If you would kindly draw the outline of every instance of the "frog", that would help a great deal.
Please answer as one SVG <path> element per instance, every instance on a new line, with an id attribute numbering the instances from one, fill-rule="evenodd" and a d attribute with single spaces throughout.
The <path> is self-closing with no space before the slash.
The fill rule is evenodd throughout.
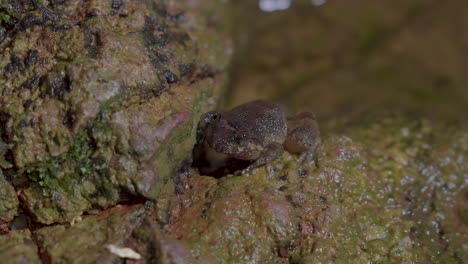
<path id="1" fill-rule="evenodd" d="M 293 154 L 307 154 L 311 156 L 316 156 L 317 149 L 320 143 L 320 133 L 316 115 L 310 112 L 302 112 L 294 116 L 288 116 L 285 106 L 271 101 L 263 100 L 255 100 L 238 106 L 228 111 L 216 110 L 208 112 L 201 117 L 197 127 L 196 143 L 193 152 L 193 165 L 199 169 L 200 174 L 219 177 L 244 169 L 248 170 L 268 164 L 277 159 L 286 151 Z"/>

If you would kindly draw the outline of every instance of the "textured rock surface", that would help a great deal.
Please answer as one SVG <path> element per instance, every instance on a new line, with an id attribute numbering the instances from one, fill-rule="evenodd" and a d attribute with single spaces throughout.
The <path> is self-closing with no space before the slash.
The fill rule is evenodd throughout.
<path id="1" fill-rule="evenodd" d="M 467 223 L 466 214 L 468 136 L 466 132 L 455 127 L 441 127 L 426 121 L 410 122 L 396 118 L 380 120 L 361 127 L 350 128 L 346 135 L 330 135 L 324 138 L 317 164 L 302 164 L 296 156 L 284 153 L 282 158 L 267 166 L 254 169 L 250 174 L 232 175 L 219 179 L 198 175 L 192 168 L 183 168 L 163 186 L 159 199 L 154 203 L 119 206 L 106 210 L 98 215 L 78 218 L 71 224 L 36 228 L 34 236 L 42 258 L 53 262 L 76 262 L 114 261 L 118 258 L 105 248 L 110 244 L 133 249 L 140 254 L 145 262 L 178 263 L 211 262 L 232 263 L 276 263 L 345 262 L 351 260 L 359 262 L 428 262 L 457 263 L 466 260 Z"/>
<path id="2" fill-rule="evenodd" d="M 4 177 L 0 169 L 0 233 L 5 230 L 8 230 L 7 223 L 13 219 L 17 215 L 19 202 L 14 188 Z"/>
<path id="3" fill-rule="evenodd" d="M 23 203 L 38 222 L 46 224 L 70 221 L 84 212 L 109 207 L 131 196 L 141 196 L 152 199 L 157 198 L 161 187 L 177 163 L 190 155 L 194 139 L 194 131 L 200 115 L 214 107 L 224 82 L 224 73 L 231 53 L 230 40 L 224 34 L 227 27 L 222 15 L 224 5 L 214 2 L 136 1 L 97 1 L 93 2 L 71 1 L 9 1 L 0 5 L 0 12 L 9 16 L 5 37 L 0 44 L 0 122 L 1 128 L 0 165 L 19 191 Z"/>
<path id="4" fill-rule="evenodd" d="M 301 165 L 294 156 L 285 153 L 281 160 L 274 162 L 272 166 L 255 169 L 251 175 L 230 176 L 219 180 L 193 175 L 187 178 L 183 177 L 181 184 L 169 187 L 157 204 L 158 210 L 155 216 L 148 217 L 142 227 L 144 231 L 136 232 L 139 243 L 136 248 L 149 259 L 151 251 L 147 247 L 150 241 L 157 240 L 156 247 L 166 262 L 184 263 L 195 260 L 203 262 L 280 263 L 285 262 L 302 263 L 338 261 L 385 262 L 399 263 L 404 262 L 462 262 L 467 259 L 466 251 L 467 231 L 466 213 L 468 134 L 459 130 L 434 127 L 428 121 L 412 122 L 390 119 L 372 123 L 367 126 L 349 130 L 346 136 L 338 135 L 325 138 L 318 164 Z M 174 187 L 180 194 L 171 196 Z"/>
<path id="5" fill-rule="evenodd" d="M 145 207 L 141 205 L 134 206 L 118 206 L 107 211 L 98 216 L 92 216 L 78 221 L 71 226 L 60 225 L 42 228 L 36 232 L 37 242 L 45 259 L 53 263 L 111 263 L 118 260 L 118 256 L 112 254 L 107 248 L 108 244 L 122 247 L 128 240 L 134 228 L 140 225 L 145 212 Z"/>
<path id="6" fill-rule="evenodd" d="M 9 263 L 42 263 L 37 253 L 38 251 L 38 247 L 34 242 L 31 237 L 31 232 L 28 230 L 24 230 L 22 231 L 15 231 L 8 233 L 10 234 L 0 236 L 0 254 L 2 261 L 6 261 Z"/>

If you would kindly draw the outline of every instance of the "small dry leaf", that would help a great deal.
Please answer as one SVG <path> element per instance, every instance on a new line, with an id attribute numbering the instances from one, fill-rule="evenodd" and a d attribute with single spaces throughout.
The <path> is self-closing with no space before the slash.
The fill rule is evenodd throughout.
<path id="1" fill-rule="evenodd" d="M 122 258 L 134 259 L 137 260 L 141 259 L 141 255 L 135 251 L 133 249 L 124 247 L 120 247 L 113 245 L 107 245 L 106 247 L 111 253 L 116 255 Z"/>

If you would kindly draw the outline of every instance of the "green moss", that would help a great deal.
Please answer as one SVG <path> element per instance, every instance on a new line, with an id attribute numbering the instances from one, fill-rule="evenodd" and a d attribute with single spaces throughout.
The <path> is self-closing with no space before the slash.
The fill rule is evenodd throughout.
<path id="1" fill-rule="evenodd" d="M 0 12 L 0 22 L 4 23 L 2 22 L 8 23 L 10 19 L 10 17 L 7 13 L 3 12 Z"/>
<path id="2" fill-rule="evenodd" d="M 95 172 L 102 172 L 106 170 L 105 166 L 93 160 L 90 156 L 95 151 L 94 141 L 90 137 L 89 129 L 85 129 L 72 138 L 68 138 L 69 151 L 59 156 L 40 163 L 27 169 L 29 179 L 37 183 L 42 187 L 44 196 L 50 196 L 51 193 L 58 188 L 62 188 L 66 191 L 70 191 L 71 186 L 77 174 L 81 180 L 86 178 Z M 95 120 L 93 128 L 97 127 L 100 128 L 107 127 L 107 133 L 111 133 L 110 127 L 106 125 L 107 119 L 106 120 L 107 112 L 104 108 Z"/>
<path id="3" fill-rule="evenodd" d="M 92 148 L 90 145 L 90 140 L 86 129 L 78 134 L 78 135 L 74 140 L 69 139 L 70 143 L 70 150 L 56 158 L 54 158 L 31 167 L 27 169 L 29 179 L 39 184 L 43 191 L 44 196 L 49 197 L 53 191 L 61 187 L 66 187 L 67 190 L 70 185 L 61 184 L 61 182 L 57 176 L 62 172 L 65 163 L 72 163 L 73 172 L 81 175 L 82 176 L 87 176 L 92 172 L 91 161 L 88 156 L 92 153 Z"/>

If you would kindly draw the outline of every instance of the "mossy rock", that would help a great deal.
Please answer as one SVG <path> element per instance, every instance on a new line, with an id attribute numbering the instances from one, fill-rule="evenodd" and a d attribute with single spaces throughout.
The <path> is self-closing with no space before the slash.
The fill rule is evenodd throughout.
<path id="1" fill-rule="evenodd" d="M 5 38 L 0 42 L 0 118 L 2 145 L 6 146 L 0 153 L 0 164 L 19 192 L 24 204 L 38 222 L 45 224 L 68 222 L 85 212 L 93 212 L 114 205 L 131 197 L 157 198 L 161 187 L 168 179 L 178 163 L 191 155 L 195 129 L 200 115 L 214 108 L 225 81 L 226 68 L 230 58 L 231 49 L 227 31 L 227 19 L 221 19 L 225 5 L 215 1 L 192 5 L 167 1 L 100 1 L 83 5 L 73 1 L 33 1 L 19 2 L 11 1 L 0 5 L 0 11 L 8 15 Z"/>
<path id="2" fill-rule="evenodd" d="M 0 232 L 5 228 L 5 224 L 12 220 L 18 213 L 19 202 L 14 188 L 5 178 L 0 169 Z"/>
<path id="3" fill-rule="evenodd" d="M 22 230 L 20 231 L 13 231 L 8 234 L 0 236 L 0 255 L 3 259 L 9 263 L 42 263 L 40 258 L 38 254 L 38 247 L 34 242 L 30 230 Z"/>
<path id="4" fill-rule="evenodd" d="M 78 252 L 91 252 L 89 261 L 110 255 L 103 245 L 116 243 L 121 247 L 128 247 L 139 253 L 145 262 L 176 263 L 253 263 L 364 262 L 402 263 L 423 262 L 456 263 L 468 259 L 463 244 L 467 242 L 466 201 L 466 178 L 468 166 L 464 159 L 468 154 L 468 134 L 457 128 L 441 127 L 425 120 L 415 122 L 393 117 L 350 129 L 347 134 L 325 135 L 318 162 L 301 162 L 299 157 L 286 153 L 272 164 L 254 169 L 251 173 L 231 175 L 218 179 L 200 175 L 194 170 L 187 167 L 165 185 L 157 203 L 131 209 L 114 209 L 101 216 L 90 216 L 70 227 L 58 226 L 39 229 L 41 244 L 54 263 Z M 92 241 L 75 244 L 70 241 L 88 241 L 90 231 L 94 229 L 99 245 Z M 102 232 L 106 232 L 108 240 L 102 237 Z M 94 244 L 92 252 L 86 248 Z M 107 223 L 108 229 L 103 228 L 103 223 Z M 118 225 L 123 229 L 114 229 Z"/>

